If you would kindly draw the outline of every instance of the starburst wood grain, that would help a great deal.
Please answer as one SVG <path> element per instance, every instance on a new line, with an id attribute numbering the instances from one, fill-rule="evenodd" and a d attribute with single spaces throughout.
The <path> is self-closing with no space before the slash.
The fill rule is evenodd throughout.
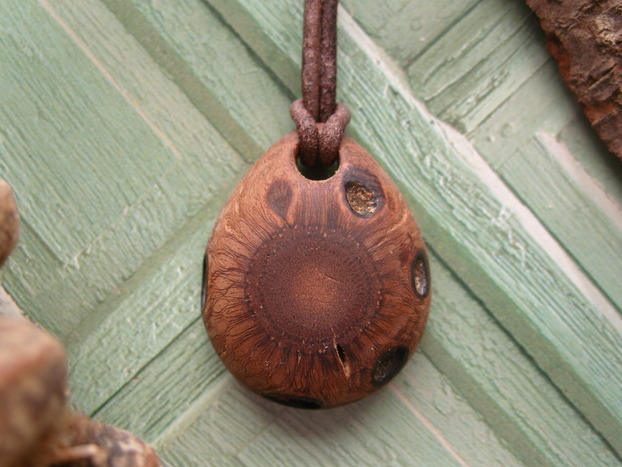
<path id="1" fill-rule="evenodd" d="M 345 137 L 340 150 L 339 166 L 335 174 L 324 180 L 312 180 L 305 177 L 296 166 L 298 136 L 294 131 L 277 142 L 258 160 L 233 192 L 218 219 L 206 251 L 204 320 L 214 347 L 233 374 L 251 389 L 275 401 L 299 407 L 320 408 L 336 406 L 362 398 L 393 378 L 416 349 L 426 322 L 430 300 L 430 279 L 423 239 L 410 211 L 396 187 L 376 162 L 350 138 Z"/>

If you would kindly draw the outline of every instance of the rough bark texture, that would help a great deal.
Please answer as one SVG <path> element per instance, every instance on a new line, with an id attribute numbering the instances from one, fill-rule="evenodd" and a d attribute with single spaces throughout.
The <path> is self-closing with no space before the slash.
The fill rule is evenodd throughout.
<path id="1" fill-rule="evenodd" d="M 41 450 L 42 456 L 38 459 L 32 459 L 28 467 L 159 467 L 159 461 L 152 447 L 133 434 L 119 428 L 107 425 L 92 419 L 82 414 L 68 411 L 65 424 L 50 442 L 46 450 Z"/>
<path id="2" fill-rule="evenodd" d="M 4 263 L 16 244 L 19 236 L 19 219 L 15 200 L 10 186 L 4 180 L 0 179 L 0 267 Z"/>
<path id="3" fill-rule="evenodd" d="M 0 318 L 0 467 L 13 467 L 19 465 L 25 465 L 24 458 L 31 454 L 33 449 L 50 430 L 54 430 L 57 422 L 61 419 L 64 410 L 66 394 L 66 372 L 65 351 L 58 341 L 26 320 L 19 318 Z"/>
<path id="4" fill-rule="evenodd" d="M 0 317 L 0 467 L 47 467 L 52 465 L 60 467 L 157 467 L 159 463 L 156 454 L 148 444 L 127 431 L 98 422 L 78 413 L 74 413 L 65 406 L 67 391 L 67 371 L 65 350 L 60 342 L 24 318 Z"/>
<path id="5" fill-rule="evenodd" d="M 376 162 L 353 140 L 344 137 L 339 156 L 339 170 L 326 180 L 309 180 L 295 167 L 299 136 L 293 131 L 271 147 L 238 185 L 221 213 L 207 248 L 204 285 L 206 290 L 203 317 L 215 349 L 235 376 L 254 391 L 274 401 L 299 408 L 327 408 L 360 399 L 382 386 L 395 376 L 415 350 L 423 332 L 429 308 L 429 271 L 422 237 L 412 215 L 397 188 Z"/>
<path id="6" fill-rule="evenodd" d="M 542 27 L 547 35 L 547 48 L 557 61 L 563 78 L 578 100 L 583 106 L 586 115 L 610 150 L 622 159 L 622 0 L 604 0 L 600 1 L 584 0 L 527 0 L 528 4 L 539 18 Z"/>

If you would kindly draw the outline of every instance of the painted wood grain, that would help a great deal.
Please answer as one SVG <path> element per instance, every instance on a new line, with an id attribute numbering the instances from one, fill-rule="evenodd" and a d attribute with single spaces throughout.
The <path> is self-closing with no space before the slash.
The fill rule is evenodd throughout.
<path id="1" fill-rule="evenodd" d="M 606 150 L 604 144 L 597 135 L 588 125 L 583 115 L 579 114 L 573 119 L 568 121 L 556 134 L 558 139 L 566 145 L 575 158 L 583 168 L 598 184 L 616 204 L 622 205 L 622 185 L 620 181 L 622 177 L 622 164 L 612 158 L 610 153 Z"/>
<path id="2" fill-rule="evenodd" d="M 459 393 L 479 412 L 516 457 L 527 465 L 617 465 L 618 460 L 600 435 L 553 384 L 547 375 L 533 364 L 532 359 L 499 324 L 478 299 L 462 287 L 460 279 L 433 253 L 430 260 L 435 284 L 435 294 L 427 333 L 422 342 L 422 351 L 442 373 L 446 375 Z M 402 383 L 406 385 L 421 384 L 421 380 L 414 381 L 408 373 Z"/>
<path id="3" fill-rule="evenodd" d="M 9 171 L 11 175 L 19 173 L 22 177 L 11 181 L 20 196 L 20 209 L 29 224 L 42 233 L 47 245 L 61 261 L 68 262 L 98 235 L 101 230 L 118 218 L 127 202 L 134 202 L 175 160 L 174 155 L 161 146 L 147 125 L 138 119 L 120 96 L 109 87 L 102 76 L 39 5 L 30 2 L 14 8 L 6 6 L 7 13 L 2 18 L 3 36 L 0 48 L 4 53 L 3 61 L 11 65 L 2 67 L 3 97 L 2 113 L 4 137 L 2 159 L 4 173 L 19 165 L 21 169 Z M 127 169 L 123 173 L 115 172 L 114 166 L 97 164 L 112 154 Z M 68 228 L 55 228 L 59 218 L 64 220 Z M 70 206 L 65 203 L 66 198 L 76 200 Z M 138 140 L 144 142 L 140 148 L 133 143 Z M 104 190 L 107 194 L 105 204 L 101 195 Z M 66 111 L 63 119 L 57 111 Z M 20 157 L 27 152 L 31 157 Z"/>
<path id="4" fill-rule="evenodd" d="M 78 34 L 50 14 L 47 8 L 29 3 L 19 4 L 30 9 L 39 22 L 31 27 L 50 34 L 41 38 L 39 45 L 62 41 L 70 51 L 77 75 L 82 74 L 85 88 L 79 92 L 100 95 L 113 95 L 106 107 L 119 106 L 114 116 L 104 116 L 116 125 L 136 126 L 150 132 L 150 137 L 137 136 L 122 148 L 102 154 L 59 131 L 56 135 L 48 134 L 45 143 L 36 138 L 28 140 L 28 146 L 14 149 L 10 158 L 1 158 L 6 177 L 47 177 L 46 181 L 21 187 L 19 202 L 25 226 L 21 251 L 17 253 L 24 261 L 13 261 L 7 282 L 17 300 L 44 325 L 61 337 L 78 327 L 86 310 L 101 304 L 144 263 L 147 256 L 165 243 L 170 235 L 217 192 L 219 184 L 232 178 L 245 165 L 217 132 L 197 111 L 135 42 L 133 48 L 114 17 L 101 6 L 93 12 L 92 20 L 101 32 L 91 35 L 94 51 L 85 50 Z M 56 231 L 73 230 L 76 223 L 89 221 L 62 210 L 44 228 L 39 228 L 39 211 L 48 212 L 41 204 L 47 199 L 46 189 L 56 189 L 50 178 L 57 179 L 61 189 L 68 166 L 79 181 L 78 193 L 63 193 L 63 204 L 81 203 L 80 186 L 99 186 L 98 196 L 103 200 L 117 195 L 113 186 L 107 185 L 107 172 L 117 172 L 109 176 L 133 185 L 144 171 L 126 166 L 124 162 L 131 151 L 141 151 L 144 165 L 148 167 L 159 151 L 174 158 L 174 162 L 150 181 L 139 197 L 125 199 L 126 205 L 114 205 L 116 216 L 93 237 L 61 262 L 47 244 L 55 239 Z M 127 61 L 116 61 L 116 67 L 107 68 L 102 54 L 97 55 L 97 43 L 104 51 L 110 37 L 119 37 L 116 49 L 127 50 L 133 58 L 132 72 L 128 72 Z M 55 112 L 56 125 L 61 129 L 66 118 L 70 124 L 80 112 L 92 112 L 81 107 L 81 103 L 69 99 L 49 110 Z M 65 78 L 42 66 L 28 79 L 44 81 L 52 93 L 66 88 Z M 46 153 L 48 144 L 87 161 L 93 169 L 81 169 Z M 28 113 L 23 114 L 14 109 L 15 115 L 25 115 L 16 125 L 35 132 Z M 107 133 L 105 124 L 102 131 L 113 141 L 117 141 L 117 134 Z M 45 94 L 31 93 L 29 99 L 45 99 Z M 94 206 L 85 206 L 93 216 L 99 210 Z M 42 262 L 50 265 L 49 269 L 33 266 Z M 89 27 L 84 14 L 80 24 Z M 4 150 L 13 140 L 7 137 Z M 16 76 L 15 87 L 22 86 Z M 116 24 L 116 30 L 105 29 Z M 47 67 L 55 67 L 53 60 Z M 44 63 L 47 55 L 41 53 Z"/>
<path id="5" fill-rule="evenodd" d="M 351 125 L 360 140 L 385 166 L 402 187 L 412 203 L 422 228 L 437 250 L 477 293 L 495 315 L 529 351 L 536 361 L 613 445 L 622 448 L 617 434 L 622 428 L 622 410 L 617 393 L 622 383 L 617 377 L 622 364 L 618 357 L 622 349 L 619 318 L 611 305 L 590 282 L 538 221 L 499 179 L 466 141 L 426 113 L 383 62 L 382 55 L 348 16 L 341 14 L 340 47 L 349 53 L 340 55 L 341 88 L 356 116 Z M 278 19 L 259 5 L 239 0 L 235 13 L 231 2 L 212 1 L 219 10 L 251 47 L 267 34 L 273 38 L 272 55 L 279 54 L 295 68 L 298 61 L 298 49 L 290 48 L 280 38 L 287 35 L 293 36 L 296 16 L 292 14 Z M 258 25 L 251 29 L 236 28 L 236 21 L 247 24 L 250 16 Z M 295 11 L 288 2 L 282 2 L 281 11 Z"/>
<path id="6" fill-rule="evenodd" d="M 198 318 L 200 259 L 212 221 L 237 178 L 250 161 L 292 125 L 285 109 L 298 93 L 299 5 L 286 1 L 276 10 L 248 2 L 211 2 L 235 31 L 228 28 L 209 4 L 190 0 L 176 4 L 135 0 L 14 2 L 12 34 L 32 18 L 43 22 L 40 42 L 51 41 L 64 50 L 55 52 L 60 61 L 69 53 L 76 76 L 67 88 L 115 97 L 98 116 L 119 119 L 128 135 L 148 135 L 146 147 L 170 163 L 135 192 L 116 199 L 122 213 L 82 233 L 55 232 L 26 221 L 21 245 L 4 273 L 6 285 L 42 321 L 56 328 L 71 348 L 73 400 L 101 418 L 139 432 L 156 443 L 170 465 L 298 463 L 386 463 L 512 465 L 617 465 L 619 460 L 581 412 L 611 440 L 619 428 L 619 418 L 594 420 L 614 395 L 620 364 L 614 356 L 619 344 L 611 322 L 598 313 L 613 310 L 552 239 L 461 139 L 424 111 L 412 97 L 393 62 L 347 18 L 342 19 L 340 85 L 356 117 L 351 129 L 399 180 L 441 260 L 434 259 L 435 302 L 422 352 L 395 383 L 370 403 L 316 415 L 288 410 L 253 397 L 231 380 L 213 354 Z M 484 127 L 490 124 L 500 136 L 514 109 L 533 89 L 550 98 L 556 112 L 541 112 L 537 125 L 517 124 L 515 130 L 530 137 L 537 129 L 560 135 L 575 156 L 586 141 L 573 130 L 573 108 L 555 100 L 554 87 L 546 87 L 548 62 L 490 97 L 471 132 L 493 168 L 502 173 L 514 161 L 501 157 L 498 164 L 488 157 L 505 144 L 523 151 L 519 137 L 489 142 Z M 48 94 L 64 87 L 62 64 L 48 64 L 42 43 L 5 39 L 4 57 L 11 65 L 4 73 L 28 100 L 47 102 Z M 106 121 L 82 108 L 86 101 L 52 97 L 58 129 L 51 141 L 63 151 L 83 147 L 85 155 L 96 156 L 87 136 L 66 142 L 61 128 L 83 112 L 91 124 Z M 366 31 L 380 42 L 392 38 L 376 29 L 406 18 L 415 10 L 406 2 L 395 2 L 374 22 L 368 17 Z M 77 165 L 77 173 L 96 184 L 99 164 L 112 174 L 126 170 L 117 164 L 128 155 L 111 152 L 89 166 Z M 0 171 L 30 184 L 27 163 L 4 165 L 7 139 L 2 135 Z M 411 51 L 386 48 L 403 65 L 434 45 L 437 38 L 427 39 Z M 54 235 L 81 239 L 65 258 L 49 245 Z M 17 107 L 9 140 L 31 123 L 27 108 Z M 596 384 L 608 381 L 592 399 L 584 368 L 603 356 L 604 361 L 592 367 Z M 621 185 L 601 167 L 592 164 L 589 175 L 617 190 Z M 423 28 L 442 37 L 454 26 L 440 20 Z M 59 195 L 62 202 L 84 210 L 85 200 L 73 200 L 68 189 Z M 569 353 L 578 338 L 567 325 L 586 330 L 584 345 Z M 50 78 L 46 88 L 18 83 L 21 74 L 34 81 Z M 26 157 L 31 148 L 25 141 L 12 153 L 13 161 Z M 457 3 L 447 13 L 451 23 L 463 16 Z M 27 46 L 41 65 L 28 69 Z M 505 38 L 520 42 L 532 47 L 520 31 Z M 571 377 L 556 372 L 567 356 Z M 74 220 L 55 224 L 60 231 L 81 223 Z M 35 152 L 31 167 L 39 167 L 45 152 Z M 108 127 L 94 140 L 115 138 Z M 31 202 L 31 219 L 44 206 Z M 557 238 L 561 227 L 543 222 Z M 11 93 L 0 91 L 0 101 L 11 102 Z M 585 202 L 583 191 L 573 191 L 576 202 Z M 518 345 L 500 324 L 517 334 Z M 578 393 L 567 391 L 579 379 Z M 358 3 L 344 2 L 348 8 L 363 8 Z M 561 336 L 549 335 L 560 326 Z M 110 195 L 102 189 L 101 203 Z M 35 137 L 35 150 L 44 144 Z M 64 165 L 57 161 L 58 178 Z"/>
<path id="7" fill-rule="evenodd" d="M 602 267 L 602 257 L 615 258 L 611 263 L 622 268 L 622 254 L 612 254 L 611 243 L 619 244 L 622 230 L 611 223 L 603 230 L 603 224 L 595 225 L 588 222 L 578 231 L 575 226 L 555 221 L 555 213 L 549 209 L 551 220 L 541 206 L 559 198 L 562 204 L 564 200 L 562 191 L 544 194 L 546 187 L 567 187 L 571 176 L 552 154 L 539 153 L 540 157 L 516 157 L 516 153 L 508 152 L 507 140 L 511 139 L 523 148 L 541 119 L 537 116 L 544 114 L 549 121 L 555 119 L 558 124 L 566 121 L 555 115 L 565 108 L 572 110 L 565 118 L 576 114 L 576 106 L 563 85 L 555 68 L 551 74 L 553 84 L 536 89 L 529 87 L 533 94 L 524 96 L 522 103 L 513 98 L 513 108 L 509 111 L 515 115 L 515 120 L 509 118 L 507 105 L 501 118 L 489 118 L 499 104 L 511 96 L 547 62 L 551 61 L 543 45 L 543 38 L 528 9 L 522 3 L 499 0 L 485 0 L 464 15 L 451 30 L 437 39 L 409 68 L 410 83 L 416 96 L 423 100 L 434 114 L 447 121 L 462 131 L 502 139 L 504 143 L 493 141 L 494 151 L 483 150 L 483 154 L 509 185 L 549 229 L 555 231 L 559 241 L 591 276 L 622 313 L 622 290 L 615 279 L 621 272 Z M 497 160 L 509 158 L 526 166 L 538 161 L 541 166 L 537 173 L 521 178 L 526 171 L 516 171 L 516 165 L 500 169 Z M 589 211 L 599 217 L 607 217 L 607 207 L 592 201 Z M 596 183 L 570 188 L 579 191 L 582 198 L 594 197 L 594 191 L 589 187 Z M 489 132 L 495 121 L 504 124 L 503 132 Z M 516 128 L 521 130 L 523 138 L 513 134 Z M 531 135 L 525 132 L 532 127 Z M 483 122 L 485 129 L 478 128 Z M 548 96 L 543 91 L 552 92 Z"/>
<path id="8" fill-rule="evenodd" d="M 542 33 L 532 21 L 531 12 L 522 3 L 511 0 L 483 0 L 467 13 L 449 30 L 414 61 L 408 67 L 409 79 L 416 96 L 424 101 L 432 113 L 464 132 L 470 132 L 490 114 L 496 106 L 515 90 L 550 58 L 545 48 L 528 46 L 542 37 Z"/>
<path id="9" fill-rule="evenodd" d="M 193 229 L 186 233 L 191 238 L 185 238 L 183 243 L 162 251 L 157 265 L 158 275 L 152 274 L 144 280 L 134 284 L 119 300 L 108 302 L 112 309 L 88 334 L 87 338 L 76 342 L 68 348 L 72 396 L 79 404 L 81 409 L 90 413 L 98 409 L 120 388 L 134 377 L 142 368 L 190 325 L 197 318 L 200 289 L 195 277 L 201 274 L 200 252 L 205 242 L 205 230 Z M 186 268 L 193 268 L 195 274 L 186 274 Z M 211 226 L 206 221 L 202 226 Z"/>
<path id="10" fill-rule="evenodd" d="M 105 407 L 109 407 L 111 409 L 109 410 L 114 410 L 115 404 L 114 400 L 112 400 L 108 402 Z M 512 411 L 508 411 L 510 417 L 512 415 Z M 546 441 L 549 442 L 550 442 L 550 440 Z M 104 411 L 107 409 L 103 409 Z M 528 404 L 528 402 L 525 403 Z M 124 411 L 122 410 L 121 410 L 122 412 Z M 589 428 L 588 431 L 589 433 Z M 156 371 L 155 369 L 154 371 Z M 529 452 L 528 450 L 527 452 Z M 157 368 L 157 365 L 156 366 Z M 563 425 L 563 422 L 562 423 Z"/>
<path id="11" fill-rule="evenodd" d="M 610 199 L 607 194 L 576 160 L 565 145 L 549 134 L 540 133 L 511 156 L 499 167 L 498 172 L 522 197 L 545 225 L 584 267 L 588 273 L 617 306 L 622 311 L 622 288 L 619 281 L 622 276 L 622 207 Z M 533 177 L 531 173 L 521 170 L 526 166 L 538 167 L 539 177 Z"/>
<path id="12" fill-rule="evenodd" d="M 467 405 L 452 397 L 438 396 L 450 392 L 446 381 L 423 356 L 418 356 L 416 367 L 429 386 L 416 391 L 424 401 L 416 414 L 403 407 L 402 394 L 396 389 L 383 391 L 366 403 L 357 403 L 347 407 L 313 413 L 295 410 L 272 404 L 252 394 L 232 381 L 222 383 L 221 395 L 216 399 L 210 395 L 201 400 L 155 442 L 173 465 L 193 465 L 203 458 L 210 464 L 217 463 L 255 465 L 354 465 L 359 463 L 380 465 L 409 463 L 463 465 L 467 462 L 489 460 L 492 464 L 517 465 L 517 461 L 501 447 L 489 429 Z M 439 397 L 447 402 L 446 409 L 460 412 L 461 416 L 454 419 L 455 425 L 463 430 L 461 451 L 455 451 L 452 445 L 444 445 L 429 429 L 431 412 L 435 413 L 438 433 L 442 433 L 447 421 L 440 407 Z M 474 445 L 467 445 L 466 431 L 473 435 Z M 449 433 L 449 438 L 455 441 L 457 433 Z M 202 446 L 209 443 L 210 451 Z"/>
<path id="13" fill-rule="evenodd" d="M 403 67 L 407 68 L 441 36 L 482 0 L 464 0 L 459 2 L 451 0 L 442 0 L 434 2 L 406 0 L 399 0 L 384 2 L 380 5 L 376 2 L 368 0 L 342 0 L 342 4 L 355 21 L 360 24 L 370 37 Z"/>
<path id="14" fill-rule="evenodd" d="M 195 107 L 209 119 L 227 139 L 234 148 L 248 160 L 254 160 L 277 138 L 291 129 L 292 125 L 288 113 L 281 110 L 288 107 L 292 99 L 284 95 L 279 85 L 260 64 L 249 50 L 235 38 L 234 34 L 211 13 L 205 3 L 198 0 L 184 0 L 172 2 L 165 7 L 158 1 L 129 0 L 103 0 L 104 4 L 109 8 L 163 69 L 187 95 Z M 249 77 L 255 85 L 250 87 L 245 85 Z"/>

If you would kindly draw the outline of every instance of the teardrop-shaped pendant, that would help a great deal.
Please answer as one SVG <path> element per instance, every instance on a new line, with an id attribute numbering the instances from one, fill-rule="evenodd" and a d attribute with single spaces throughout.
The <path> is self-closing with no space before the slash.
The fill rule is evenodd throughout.
<path id="1" fill-rule="evenodd" d="M 292 131 L 273 145 L 252 167 L 233 192 L 219 216 L 206 250 L 204 271 L 203 318 L 214 348 L 233 375 L 252 390 L 274 401 L 299 408 L 325 408 L 341 405 L 363 398 L 385 384 L 396 375 L 416 349 L 426 322 L 430 300 L 430 275 L 423 239 L 412 215 L 397 188 L 380 166 L 352 139 L 344 137 L 339 150 L 339 167 L 333 175 L 324 180 L 309 180 L 297 168 L 298 134 Z"/>

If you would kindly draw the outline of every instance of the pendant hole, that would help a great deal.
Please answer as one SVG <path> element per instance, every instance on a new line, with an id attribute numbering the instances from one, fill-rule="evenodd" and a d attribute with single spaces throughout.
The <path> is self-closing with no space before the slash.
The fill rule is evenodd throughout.
<path id="1" fill-rule="evenodd" d="M 291 407 L 303 409 L 318 409 L 322 408 L 322 403 L 315 399 L 301 396 L 297 396 L 281 394 L 263 394 L 263 397 L 279 404 Z"/>
<path id="2" fill-rule="evenodd" d="M 345 186 L 346 199 L 352 211 L 357 215 L 361 217 L 370 217 L 378 210 L 378 197 L 374 190 L 357 181 L 350 181 Z"/>
<path id="3" fill-rule="evenodd" d="M 426 253 L 422 248 L 418 252 L 412 264 L 412 285 L 417 297 L 423 299 L 428 295 L 430 287 L 430 277 L 429 266 Z"/>
<path id="4" fill-rule="evenodd" d="M 337 171 L 339 167 L 338 158 L 329 166 L 325 167 L 323 166 L 309 167 L 303 164 L 299 157 L 296 157 L 296 165 L 299 172 L 306 178 L 310 180 L 318 181 L 322 180 L 326 180 L 332 177 Z"/>
<path id="5" fill-rule="evenodd" d="M 377 361 L 372 373 L 372 384 L 375 386 L 381 386 L 387 383 L 395 376 L 396 376 L 405 364 L 408 358 L 409 352 L 407 346 L 396 346 L 385 352 Z"/>

